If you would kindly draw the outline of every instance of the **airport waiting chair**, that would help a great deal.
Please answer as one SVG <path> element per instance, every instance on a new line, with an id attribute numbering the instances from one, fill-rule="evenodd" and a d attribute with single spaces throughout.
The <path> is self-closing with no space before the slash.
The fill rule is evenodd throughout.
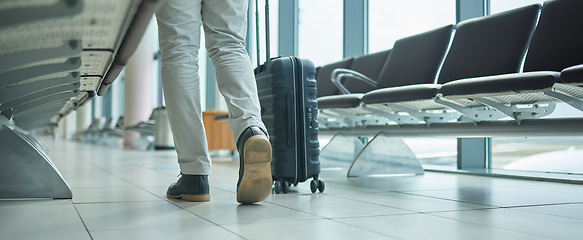
<path id="1" fill-rule="evenodd" d="M 377 90 L 369 91 L 365 94 L 352 94 L 319 98 L 319 105 L 322 115 L 320 118 L 325 127 L 331 125 L 335 121 L 327 121 L 331 114 L 329 112 L 336 113 L 335 116 L 347 116 L 350 120 L 351 124 L 361 124 L 360 122 L 364 120 L 368 122 L 367 124 L 385 124 L 387 118 L 396 121 L 406 121 L 390 111 L 384 111 L 387 109 L 376 109 L 374 108 L 364 109 L 360 107 L 362 97 L 371 92 L 381 91 L 380 89 L 411 84 L 433 84 L 438 71 L 449 45 L 452 35 L 453 25 L 449 25 L 398 40 L 391 51 L 385 64 L 378 69 L 376 80 L 369 79 L 364 82 L 373 82 Z M 359 76 L 350 71 L 340 69 L 335 71 L 340 74 L 346 73 Z M 360 79 L 367 79 L 363 75 Z M 370 114 L 375 112 L 377 116 Z M 353 80 L 349 83 L 357 82 Z M 382 118 L 377 117 L 382 114 Z M 363 65 L 368 64 L 365 61 Z M 381 108 L 385 108 L 384 104 Z"/>
<path id="2" fill-rule="evenodd" d="M 412 116 L 418 116 L 419 120 L 431 124 L 430 118 L 426 117 L 426 113 L 444 111 L 448 108 L 435 102 L 438 93 L 442 85 L 448 82 L 469 77 L 486 76 L 519 72 L 522 60 L 539 15 L 540 5 L 534 4 L 509 11 L 463 21 L 457 24 L 454 38 L 441 68 L 436 84 L 419 84 L 379 89 L 365 94 L 362 101 L 366 106 L 382 110 L 388 108 L 404 112 Z M 407 70 L 412 72 L 417 70 L 413 67 Z M 480 103 L 475 107 L 484 107 Z"/>
<path id="3" fill-rule="evenodd" d="M 542 8 L 540 19 L 532 38 L 526 56 L 522 73 L 498 75 L 464 79 L 447 83 L 440 89 L 445 103 L 464 112 L 465 109 L 457 107 L 459 102 L 477 102 L 488 106 L 515 120 L 519 124 L 526 119 L 537 119 L 552 113 L 557 102 L 565 102 L 578 109 L 583 111 L 583 89 L 577 86 L 583 83 L 583 79 L 568 76 L 577 72 L 581 72 L 580 67 L 574 66 L 583 63 L 583 33 L 580 29 L 583 24 L 583 1 L 569 0 L 553 0 L 545 2 Z M 560 72 L 564 69 L 563 79 Z"/>

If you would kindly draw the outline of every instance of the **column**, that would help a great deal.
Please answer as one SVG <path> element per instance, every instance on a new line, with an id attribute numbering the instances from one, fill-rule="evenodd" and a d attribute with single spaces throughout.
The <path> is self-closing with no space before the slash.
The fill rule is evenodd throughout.
<path id="1" fill-rule="evenodd" d="M 298 11 L 299 7 L 298 4 L 298 0 L 279 0 L 279 34 L 278 41 L 279 39 L 278 56 L 297 56 L 298 52 Z"/>
<path id="2" fill-rule="evenodd" d="M 491 157 L 492 153 L 491 148 L 491 138 L 458 138 L 457 151 L 458 151 L 457 158 L 457 168 L 461 170 L 480 169 L 490 168 L 491 164 Z M 458 22 L 472 18 L 484 16 L 489 14 L 489 0 L 456 0 L 456 21 Z"/>
<path id="3" fill-rule="evenodd" d="M 154 38 L 157 36 L 151 20 L 151 22 L 134 54 L 126 66 L 125 71 L 124 102 L 124 126 L 129 127 L 134 126 L 140 122 L 148 120 L 154 107 L 151 106 L 152 98 L 153 58 L 154 54 L 153 50 Z M 140 135 L 138 132 L 125 130 L 123 138 L 124 140 L 124 148 L 132 148 L 135 141 L 139 139 Z"/>
<path id="4" fill-rule="evenodd" d="M 343 58 L 359 56 L 368 53 L 368 0 L 344 0 L 344 22 L 343 26 L 344 30 L 343 37 Z"/>
<path id="5" fill-rule="evenodd" d="M 81 135 L 80 134 L 87 130 L 91 124 L 92 120 L 92 104 L 90 103 L 86 103 L 85 105 L 79 108 L 75 111 L 76 119 L 76 140 L 80 140 Z"/>

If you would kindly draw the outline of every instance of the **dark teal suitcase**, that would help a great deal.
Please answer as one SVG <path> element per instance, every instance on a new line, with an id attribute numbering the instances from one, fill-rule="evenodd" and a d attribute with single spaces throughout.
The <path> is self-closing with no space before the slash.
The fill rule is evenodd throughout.
<path id="1" fill-rule="evenodd" d="M 265 0 L 266 50 L 266 63 L 255 68 L 255 74 L 259 98 L 261 106 L 261 116 L 269 134 L 272 147 L 272 174 L 274 182 L 274 189 L 276 193 L 287 193 L 291 184 L 296 185 L 311 178 L 311 192 L 324 191 L 324 182 L 318 179 L 320 171 L 318 131 L 317 112 L 317 92 L 315 76 L 316 71 L 313 63 L 309 60 L 292 57 L 281 57 L 270 59 L 269 28 L 269 0 Z M 257 62 L 261 62 L 259 56 L 259 22 L 258 1 L 255 0 L 256 16 Z"/>
<path id="2" fill-rule="evenodd" d="M 315 68 L 311 61 L 294 57 L 281 57 L 270 60 L 256 69 L 256 78 L 259 98 L 262 111 L 262 118 L 267 128 L 272 146 L 272 174 L 275 182 L 274 189 L 276 193 L 282 192 L 287 193 L 291 184 L 296 185 L 311 178 L 311 192 L 324 191 L 324 182 L 318 179 L 320 172 L 318 132 L 317 111 Z"/>

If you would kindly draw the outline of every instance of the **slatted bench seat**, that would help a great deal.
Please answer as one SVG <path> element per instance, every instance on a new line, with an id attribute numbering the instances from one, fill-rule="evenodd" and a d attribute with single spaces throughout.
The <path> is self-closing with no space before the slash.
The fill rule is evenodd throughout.
<path id="1" fill-rule="evenodd" d="M 135 50 L 145 30 L 161 0 L 30 0 L 26 1 L 0 1 L 0 156 L 0 173 L 3 177 L 0 181 L 0 198 L 71 198 L 71 191 L 47 156 L 45 151 L 31 134 L 31 130 L 55 126 L 62 118 L 91 100 L 98 93 L 103 95 Z"/>

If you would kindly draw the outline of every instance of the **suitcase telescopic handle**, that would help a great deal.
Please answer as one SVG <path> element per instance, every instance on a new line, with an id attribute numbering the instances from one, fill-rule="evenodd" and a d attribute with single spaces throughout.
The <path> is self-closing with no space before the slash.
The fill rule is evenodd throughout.
<path id="1" fill-rule="evenodd" d="M 270 61 L 270 31 L 269 10 L 269 0 L 265 0 L 265 18 L 266 40 L 266 63 Z M 256 40 L 257 64 L 259 70 L 259 68 L 261 63 L 260 56 L 260 30 L 259 26 L 260 22 L 259 13 L 259 0 L 255 0 L 255 4 L 256 30 Z"/>
<path id="2" fill-rule="evenodd" d="M 256 49 L 257 65 L 257 69 L 259 69 L 261 61 L 260 60 L 260 44 L 259 40 L 260 36 L 259 27 L 259 13 L 258 9 L 259 3 L 258 5 L 258 0 L 256 0 L 255 3 L 255 11 L 256 25 L 255 23 L 256 31 Z"/>
<path id="3" fill-rule="evenodd" d="M 266 37 L 266 63 L 270 61 L 270 23 L 269 16 L 270 18 L 269 9 L 269 0 L 265 0 L 265 19 Z"/>

